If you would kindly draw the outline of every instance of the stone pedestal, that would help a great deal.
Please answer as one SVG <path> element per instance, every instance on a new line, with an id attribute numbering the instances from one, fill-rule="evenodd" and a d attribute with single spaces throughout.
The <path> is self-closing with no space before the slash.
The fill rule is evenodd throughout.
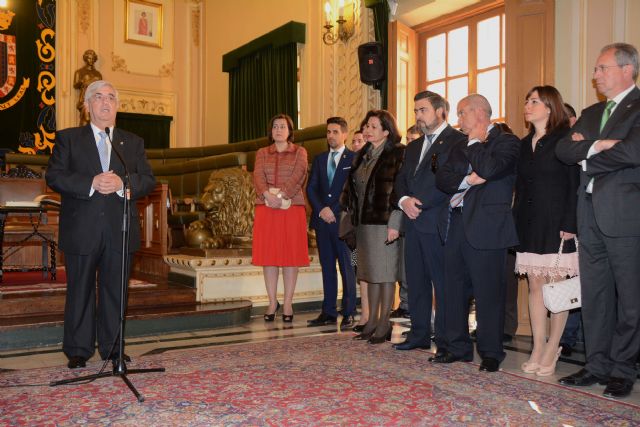
<path id="1" fill-rule="evenodd" d="M 209 250 L 201 254 L 207 256 L 197 256 L 193 254 L 184 254 L 168 255 L 163 258 L 170 267 L 171 272 L 194 278 L 198 302 L 218 302 L 227 301 L 250 300 L 254 306 L 263 306 L 268 304 L 268 299 L 263 278 L 262 267 L 252 266 L 250 250 L 230 249 L 232 250 Z M 314 301 L 322 301 L 323 297 L 322 279 L 321 270 L 317 254 L 310 252 L 310 266 L 300 268 L 294 298 L 294 303 Z M 283 280 L 281 276 L 278 283 L 278 298 L 282 303 L 284 290 Z M 339 298 L 341 298 L 342 284 L 338 283 Z"/>

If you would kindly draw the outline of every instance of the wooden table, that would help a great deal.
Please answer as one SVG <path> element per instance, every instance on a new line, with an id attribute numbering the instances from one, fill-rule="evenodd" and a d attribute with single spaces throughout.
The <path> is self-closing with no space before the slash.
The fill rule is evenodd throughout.
<path id="1" fill-rule="evenodd" d="M 47 208 L 42 206 L 33 207 L 17 206 L 0 206 L 0 282 L 2 284 L 4 268 L 4 259 L 17 251 L 28 242 L 34 239 L 41 239 L 42 245 L 42 267 L 35 270 L 42 270 L 44 279 L 49 272 L 52 281 L 56 279 L 56 249 L 55 232 L 51 230 L 45 230 L 41 228 L 43 215 L 47 213 Z M 4 239 L 5 234 L 24 235 L 19 241 L 5 242 L 10 246 L 16 247 L 13 252 L 5 254 L 4 249 L 5 244 Z M 29 217 L 29 222 L 23 222 L 15 224 L 7 225 L 7 217 L 13 214 L 21 214 Z"/>

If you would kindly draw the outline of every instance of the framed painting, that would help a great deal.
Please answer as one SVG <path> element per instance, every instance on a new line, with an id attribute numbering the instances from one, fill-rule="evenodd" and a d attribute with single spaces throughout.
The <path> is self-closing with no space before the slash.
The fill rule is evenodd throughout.
<path id="1" fill-rule="evenodd" d="M 162 4 L 152 2 L 143 0 L 125 0 L 125 42 L 161 48 L 162 46 L 163 21 L 163 15 Z"/>

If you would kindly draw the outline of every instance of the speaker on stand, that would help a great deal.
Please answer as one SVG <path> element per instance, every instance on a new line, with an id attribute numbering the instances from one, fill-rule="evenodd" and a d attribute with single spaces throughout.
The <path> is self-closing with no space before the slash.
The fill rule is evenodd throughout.
<path id="1" fill-rule="evenodd" d="M 385 80 L 386 70 L 386 64 L 383 52 L 382 44 L 377 42 L 370 42 L 360 45 L 358 48 L 358 53 L 360 78 L 363 83 L 374 86 L 375 89 L 380 89 L 380 84 Z"/>

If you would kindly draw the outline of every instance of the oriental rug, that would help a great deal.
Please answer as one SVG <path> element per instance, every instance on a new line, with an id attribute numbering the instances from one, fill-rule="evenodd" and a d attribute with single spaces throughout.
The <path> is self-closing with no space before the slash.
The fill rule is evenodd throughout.
<path id="1" fill-rule="evenodd" d="M 75 374 L 86 375 L 98 369 L 99 363 L 89 363 L 87 368 L 72 373 L 64 367 L 4 372 L 0 376 L 0 425 L 26 425 L 201 426 L 280 426 L 371 426 L 408 426 L 449 425 L 479 426 L 536 425 L 607 426 L 640 425 L 640 407 L 595 396 L 574 390 L 502 372 L 490 374 L 478 372 L 478 365 L 470 363 L 443 365 L 429 364 L 426 351 L 398 352 L 387 345 L 372 346 L 343 334 L 328 334 L 320 336 L 285 339 L 175 351 L 141 357 L 129 364 L 130 368 L 164 366 L 167 372 L 128 376 L 147 400 L 139 404 L 119 377 L 111 377 L 88 384 L 52 388 L 45 386 L 3 388 L 20 383 L 46 383 Z"/>

